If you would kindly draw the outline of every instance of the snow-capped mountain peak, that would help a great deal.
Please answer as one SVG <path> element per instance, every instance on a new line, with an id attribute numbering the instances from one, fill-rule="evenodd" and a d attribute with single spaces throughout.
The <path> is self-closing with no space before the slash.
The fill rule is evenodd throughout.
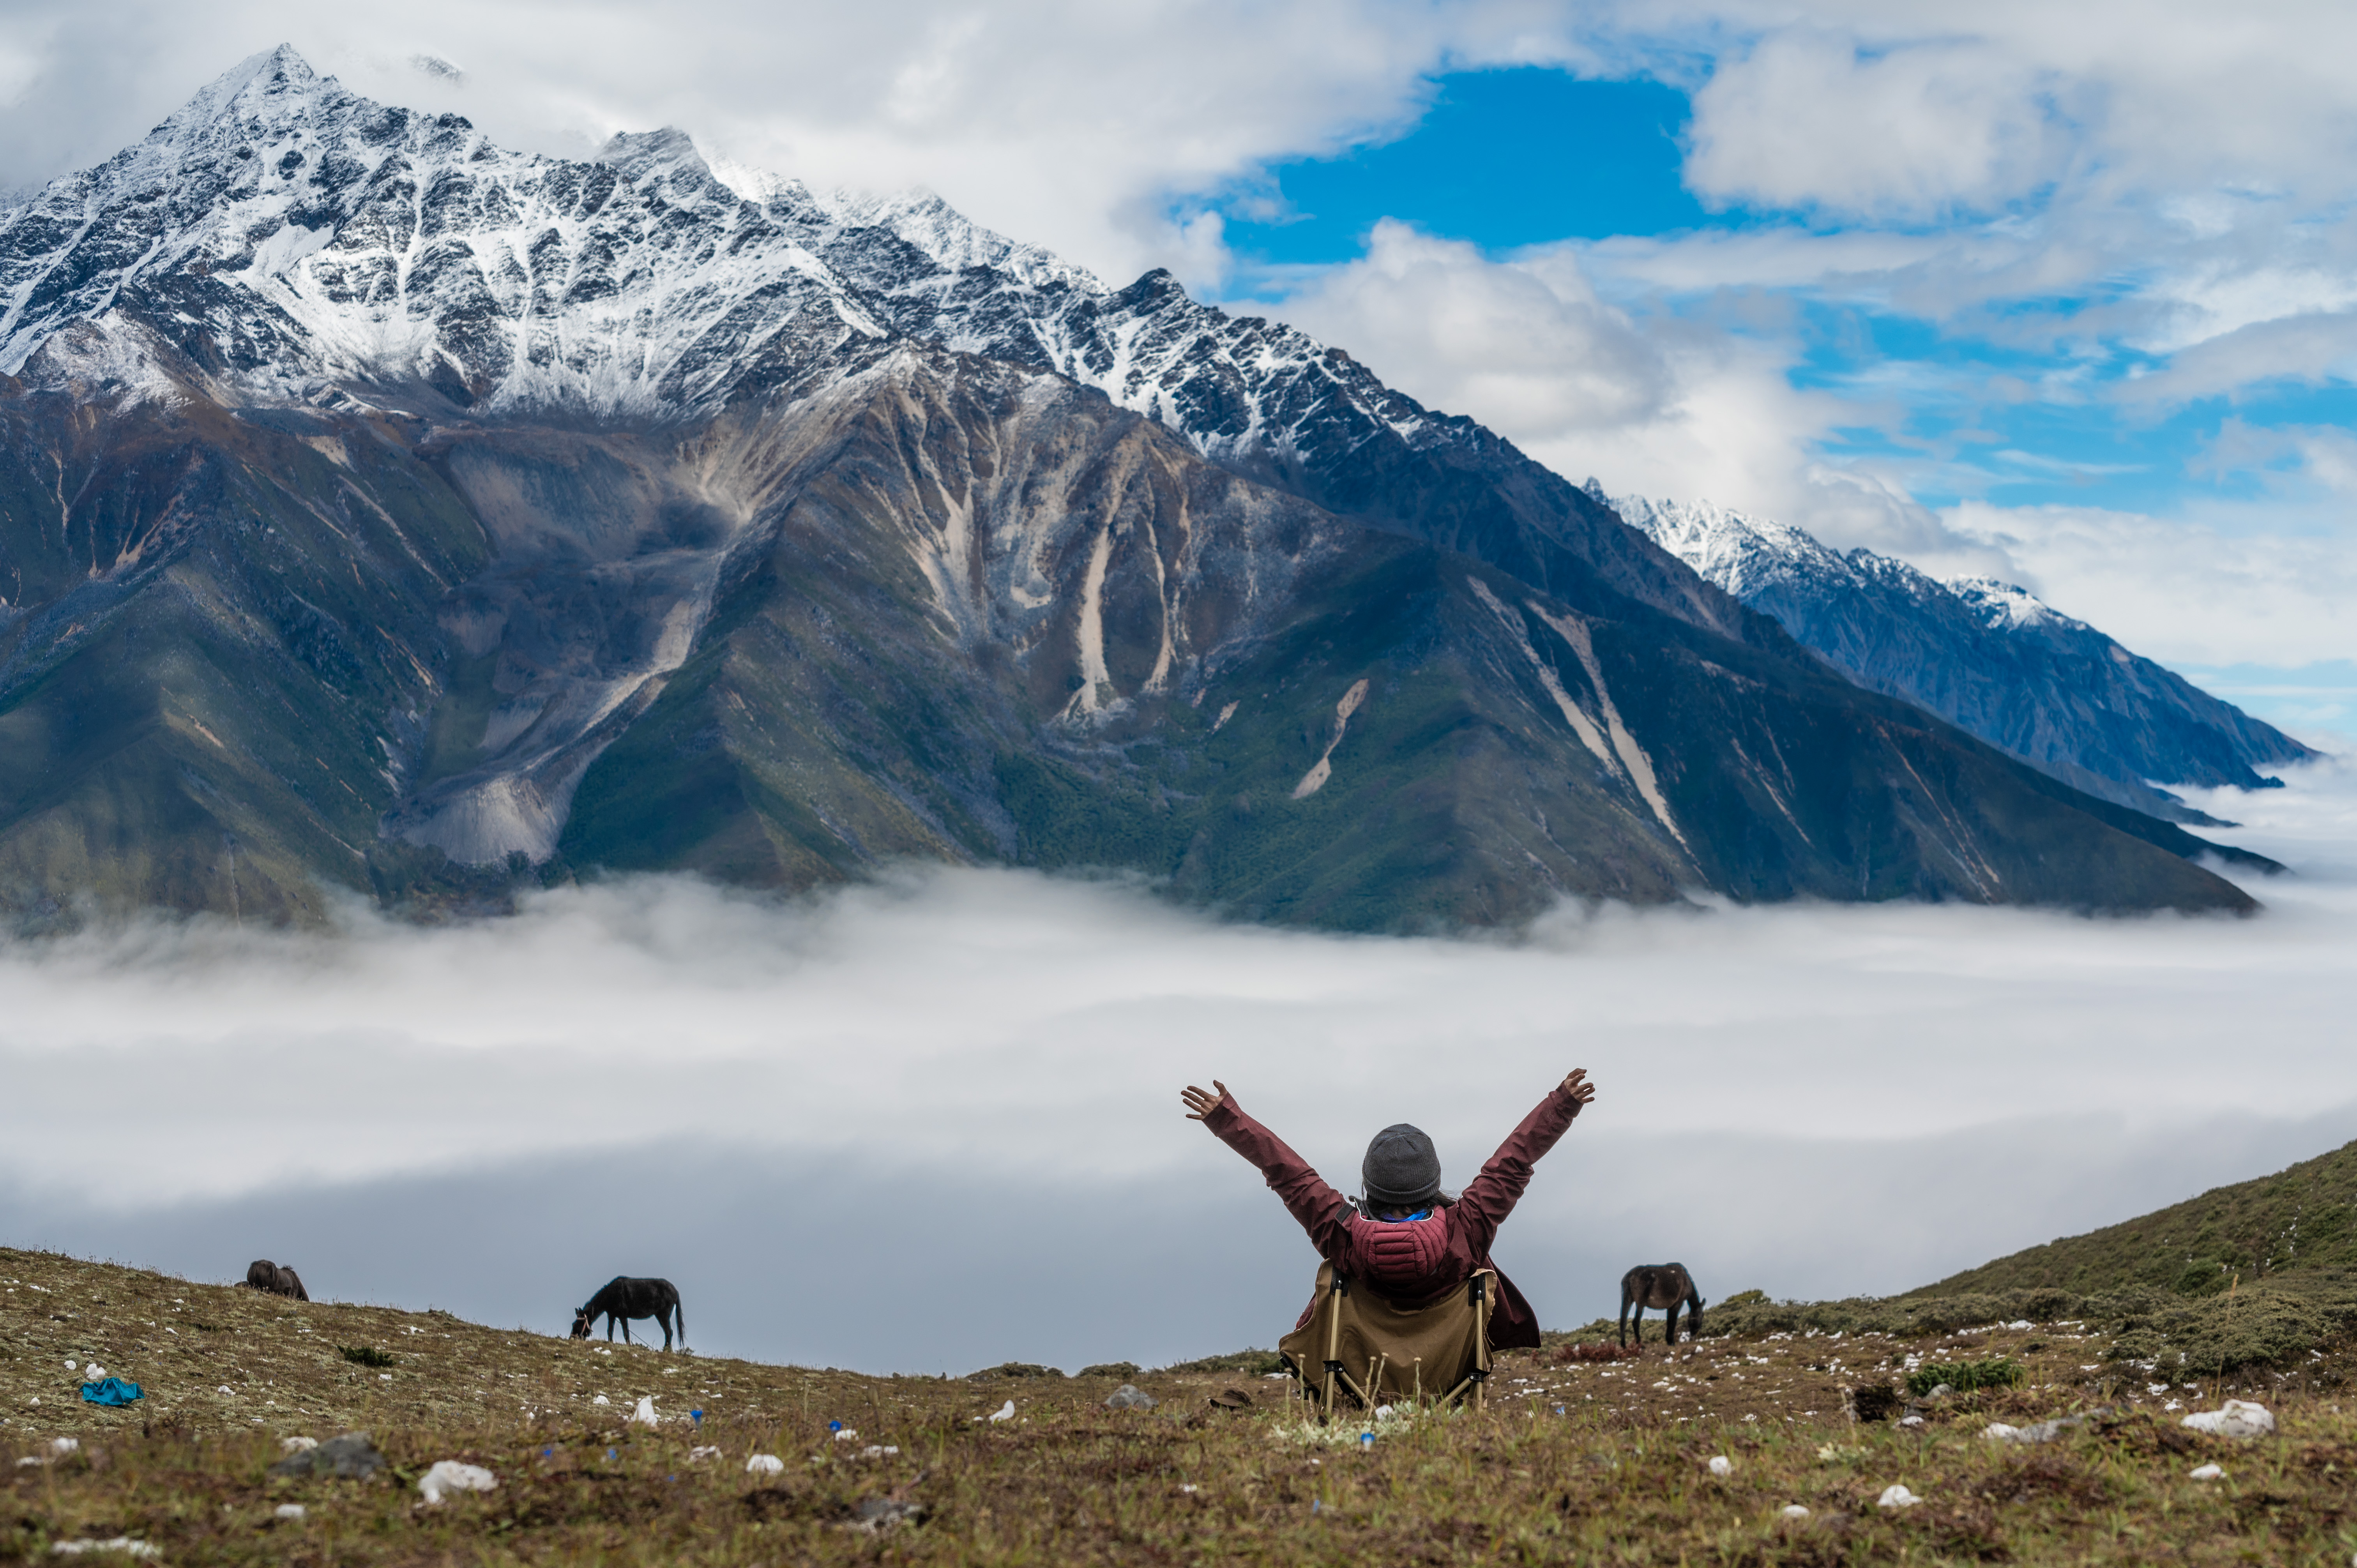
<path id="1" fill-rule="evenodd" d="M 1625 520 L 1717 585 L 1777 619 L 1788 632 L 1861 685 L 1913 702 L 2083 789 L 2156 814 L 2186 815 L 2157 783 L 2258 785 L 2258 768 L 2300 760 L 2309 749 L 2014 585 L 1984 576 L 1938 580 L 1909 564 L 1863 548 L 1835 553 L 1803 530 L 1715 505 L 1622 497 L 1609 501 Z M 1602 488 L 1591 478 L 1588 492 L 1602 500 Z"/>
<path id="2" fill-rule="evenodd" d="M 2044 628 L 2061 630 L 2093 631 L 2086 623 L 2064 615 L 2021 586 L 1992 578 L 1978 576 L 1958 576 L 1943 579 L 1945 585 L 1991 629 L 2016 631 Z"/>
<path id="3" fill-rule="evenodd" d="M 1634 496 L 1609 498 L 1593 477 L 1584 488 L 1592 498 L 1612 508 L 1622 519 L 1694 568 L 1701 576 L 1741 598 L 1749 598 L 1777 584 L 1801 575 L 1846 583 L 1859 576 L 1854 563 L 1799 528 L 1738 511 L 1706 500 L 1678 502 Z"/>
<path id="4" fill-rule="evenodd" d="M 79 319 L 107 334 L 168 331 L 186 358 L 212 371 L 220 392 L 243 401 L 370 400 L 425 388 L 459 406 L 554 405 L 636 416 L 712 405 L 771 360 L 806 360 L 813 342 L 887 336 L 845 283 L 791 234 L 714 177 L 687 135 L 673 129 L 618 137 L 590 164 L 506 151 L 456 114 L 428 115 L 379 104 L 347 91 L 283 45 L 227 71 L 137 145 L 98 167 L 57 180 L 0 222 L 0 371 L 19 373 L 64 327 Z M 140 329 L 114 314 L 135 302 Z"/>

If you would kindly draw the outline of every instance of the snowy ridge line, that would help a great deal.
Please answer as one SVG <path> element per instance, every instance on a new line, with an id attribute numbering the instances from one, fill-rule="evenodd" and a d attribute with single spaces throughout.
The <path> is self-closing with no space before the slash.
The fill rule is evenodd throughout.
<path id="1" fill-rule="evenodd" d="M 250 398 L 314 402 L 346 382 L 425 382 L 457 403 L 487 411 L 554 403 L 614 416 L 715 404 L 774 345 L 800 359 L 813 338 L 888 335 L 836 273 L 709 173 L 680 132 L 619 136 L 593 164 L 505 152 L 457 115 L 424 116 L 351 95 L 284 48 L 242 61 L 135 145 L 94 168 L 54 181 L 0 223 L 0 371 L 18 374 L 65 326 L 125 306 L 182 331 L 180 347 L 227 368 L 227 381 Z"/>
<path id="2" fill-rule="evenodd" d="M 1904 562 L 1862 548 L 1838 553 L 1799 528 L 1704 501 L 1682 502 L 1607 496 L 1592 478 L 1586 490 L 1711 583 L 1778 620 L 1791 634 L 1858 684 L 1915 703 L 2073 786 L 2137 810 L 2190 821 L 2167 785 L 2261 787 L 2269 781 L 2258 770 L 2314 757 L 2311 750 L 2013 584 L 1977 575 L 1939 579 Z"/>

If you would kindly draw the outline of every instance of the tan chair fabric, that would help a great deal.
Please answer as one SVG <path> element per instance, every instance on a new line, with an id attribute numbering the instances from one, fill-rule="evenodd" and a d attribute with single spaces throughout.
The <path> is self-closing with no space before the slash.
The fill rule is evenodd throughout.
<path id="1" fill-rule="evenodd" d="M 1496 1273 L 1485 1269 L 1428 1306 L 1405 1311 L 1352 1281 L 1338 1286 L 1332 1264 L 1326 1263 L 1318 1275 L 1313 1311 L 1308 1323 L 1279 1340 L 1279 1349 L 1300 1373 L 1307 1392 L 1331 1411 L 1339 1402 L 1364 1405 L 1422 1397 L 1427 1400 L 1470 1396 L 1478 1402 L 1490 1367 L 1489 1317 L 1496 1294 Z M 1367 1398 L 1371 1375 L 1373 1380 L 1374 1400 Z"/>

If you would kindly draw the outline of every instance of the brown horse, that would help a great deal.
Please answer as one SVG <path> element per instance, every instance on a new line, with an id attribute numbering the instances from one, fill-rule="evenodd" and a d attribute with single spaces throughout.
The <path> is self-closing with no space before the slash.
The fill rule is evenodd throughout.
<path id="1" fill-rule="evenodd" d="M 1682 1305 L 1688 1309 L 1688 1338 L 1699 1337 L 1705 1302 L 1684 1264 L 1674 1262 L 1660 1265 L 1641 1265 L 1628 1272 L 1621 1282 L 1620 1343 L 1626 1345 L 1632 1305 L 1639 1340 L 1641 1344 L 1641 1313 L 1648 1307 L 1664 1309 L 1667 1343 L 1676 1344 L 1678 1309 Z"/>

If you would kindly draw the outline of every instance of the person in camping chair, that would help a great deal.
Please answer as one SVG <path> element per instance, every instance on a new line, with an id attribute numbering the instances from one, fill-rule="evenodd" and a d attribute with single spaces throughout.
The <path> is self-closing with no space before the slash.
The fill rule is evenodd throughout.
<path id="1" fill-rule="evenodd" d="M 1552 1148 L 1595 1094 L 1584 1069 L 1575 1069 L 1527 1115 L 1470 1184 L 1453 1197 L 1442 1189 L 1439 1161 L 1430 1137 L 1412 1124 L 1394 1124 L 1374 1135 L 1361 1165 L 1362 1198 L 1349 1200 L 1321 1178 L 1296 1152 L 1239 1107 L 1233 1095 L 1216 1079 L 1211 1092 L 1190 1085 L 1181 1092 L 1187 1113 L 1255 1165 L 1338 1274 L 1359 1282 L 1403 1309 L 1414 1310 L 1435 1301 L 1480 1270 L 1496 1270 L 1488 1254 L 1495 1234 L 1532 1179 L 1535 1163 Z M 1497 1349 L 1540 1346 L 1535 1315 L 1517 1289 L 1500 1273 L 1491 1323 L 1491 1344 Z M 1296 1328 L 1308 1322 L 1315 1300 Z"/>

